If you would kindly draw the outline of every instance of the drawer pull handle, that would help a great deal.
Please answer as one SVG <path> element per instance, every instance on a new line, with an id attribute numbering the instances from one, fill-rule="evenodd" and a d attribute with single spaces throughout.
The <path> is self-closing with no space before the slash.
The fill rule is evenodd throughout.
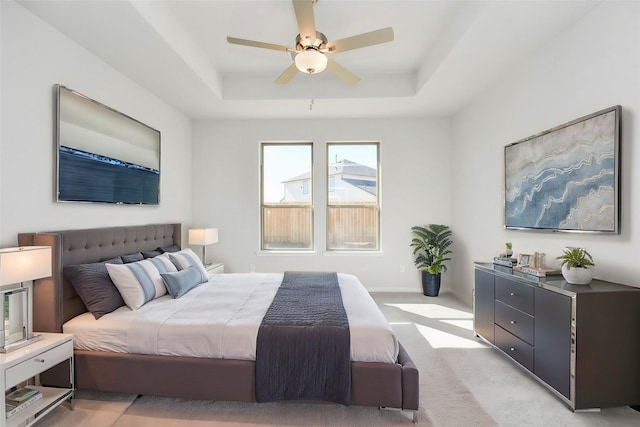
<path id="1" fill-rule="evenodd" d="M 516 324 L 516 321 L 512 320 L 511 319 L 510 324 L 514 325 L 512 324 Z"/>
<path id="2" fill-rule="evenodd" d="M 36 361 L 34 362 L 41 363 L 45 363 L 45 360 L 40 358 L 36 358 L 32 360 Z"/>
<path id="3" fill-rule="evenodd" d="M 512 352 L 514 352 L 516 349 L 513 347 L 511 347 L 510 350 Z"/>

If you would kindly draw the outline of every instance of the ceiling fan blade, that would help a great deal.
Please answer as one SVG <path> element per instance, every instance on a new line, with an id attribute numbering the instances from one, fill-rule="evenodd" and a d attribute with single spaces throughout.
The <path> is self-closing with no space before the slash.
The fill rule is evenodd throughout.
<path id="1" fill-rule="evenodd" d="M 228 43 L 247 46 L 275 50 L 288 52 L 291 51 L 295 51 L 295 49 L 286 46 L 268 43 L 250 40 L 237 38 L 228 36 L 227 39 Z"/>
<path id="2" fill-rule="evenodd" d="M 327 48 L 328 52 L 336 53 L 383 43 L 389 42 L 394 40 L 394 33 L 392 27 L 385 28 L 353 36 L 328 43 Z"/>
<path id="3" fill-rule="evenodd" d="M 309 40 L 309 44 L 313 43 L 316 39 L 316 35 L 315 22 L 313 10 L 313 0 L 293 0 L 293 4 L 298 25 L 301 39 L 304 42 L 301 44 L 305 45 L 305 39 Z"/>
<path id="4" fill-rule="evenodd" d="M 287 83 L 297 74 L 298 70 L 294 61 L 278 78 L 274 83 L 279 84 L 285 84 Z"/>
<path id="5" fill-rule="evenodd" d="M 345 82 L 352 85 L 357 83 L 361 80 L 357 75 L 348 70 L 334 60 L 329 57 L 327 65 L 326 70 L 330 72 Z"/>

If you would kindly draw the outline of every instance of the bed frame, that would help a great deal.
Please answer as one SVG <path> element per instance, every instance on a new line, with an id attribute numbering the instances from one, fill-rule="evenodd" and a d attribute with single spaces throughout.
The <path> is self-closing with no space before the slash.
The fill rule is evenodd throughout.
<path id="1" fill-rule="evenodd" d="M 75 351 L 75 384 L 78 389 L 86 389 L 194 399 L 255 402 L 255 361 L 117 353 L 93 351 Z M 63 266 L 95 262 L 139 251 L 149 251 L 174 244 L 181 245 L 181 224 L 157 224 L 141 226 L 128 226 L 39 233 L 20 233 L 18 239 L 21 246 L 35 245 L 52 246 L 52 276 L 34 281 L 33 292 L 33 330 L 40 332 L 62 332 L 63 323 L 87 310 L 71 284 L 63 274 Z M 401 345 L 398 360 L 396 364 L 384 363 L 352 362 L 351 404 L 355 405 L 393 408 L 412 411 L 415 423 L 419 406 L 419 375 L 416 366 Z M 69 386 L 68 366 L 59 366 L 41 374 L 41 382 L 45 385 Z"/>

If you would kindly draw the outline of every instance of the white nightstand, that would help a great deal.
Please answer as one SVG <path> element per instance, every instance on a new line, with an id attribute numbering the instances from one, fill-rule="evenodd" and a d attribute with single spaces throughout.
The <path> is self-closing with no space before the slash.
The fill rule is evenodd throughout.
<path id="1" fill-rule="evenodd" d="M 35 379 L 36 385 L 38 374 L 69 359 L 70 388 L 59 388 L 36 386 L 31 386 L 41 391 L 43 395 L 41 399 L 26 407 L 20 412 L 13 414 L 10 418 L 6 418 L 5 405 L 0 405 L 0 426 L 30 426 L 39 420 L 52 410 L 67 400 L 72 400 L 74 391 L 73 334 L 41 333 L 42 339 L 26 346 L 5 354 L 0 354 L 0 384 L 5 391 L 28 380 Z"/>
<path id="2" fill-rule="evenodd" d="M 224 264 L 222 263 L 213 263 L 205 266 L 205 268 L 209 276 L 216 274 L 220 274 L 224 273 Z"/>

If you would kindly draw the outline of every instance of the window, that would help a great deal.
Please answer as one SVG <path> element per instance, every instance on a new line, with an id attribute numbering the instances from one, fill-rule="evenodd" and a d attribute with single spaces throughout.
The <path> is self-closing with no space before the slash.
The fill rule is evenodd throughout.
<path id="1" fill-rule="evenodd" d="M 327 143 L 327 250 L 379 250 L 380 246 L 379 144 L 375 141 L 364 143 Z"/>
<path id="2" fill-rule="evenodd" d="M 261 143 L 261 250 L 313 250 L 313 176 L 312 143 Z"/>

